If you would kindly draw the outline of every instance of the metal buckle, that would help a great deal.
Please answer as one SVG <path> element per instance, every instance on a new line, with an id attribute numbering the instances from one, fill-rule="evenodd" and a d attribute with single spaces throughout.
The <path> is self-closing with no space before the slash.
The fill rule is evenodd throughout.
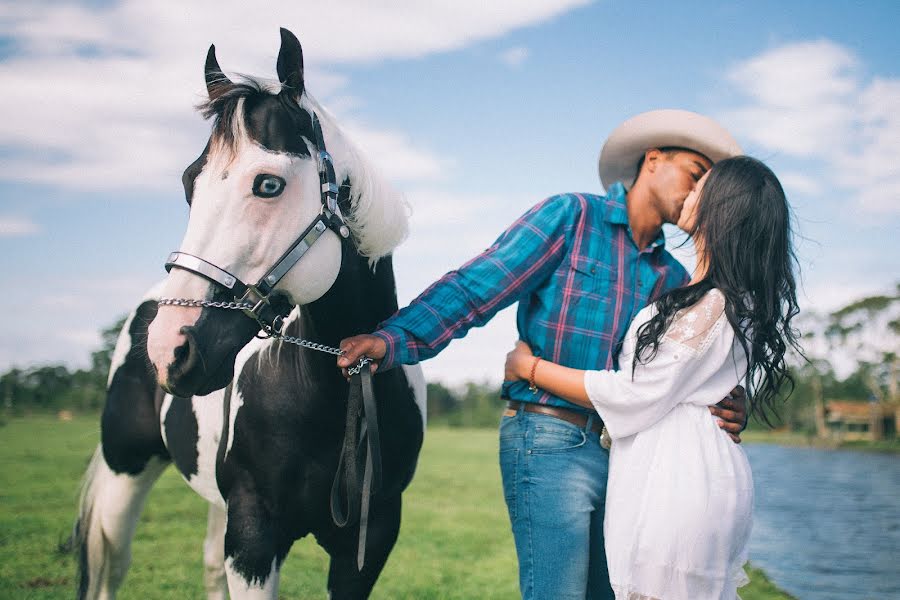
<path id="1" fill-rule="evenodd" d="M 247 289 L 246 293 L 238 300 L 248 304 L 253 304 L 253 308 L 245 309 L 243 311 L 257 319 L 263 307 L 269 304 L 267 297 L 260 293 L 260 292 L 256 287 L 251 285 Z"/>

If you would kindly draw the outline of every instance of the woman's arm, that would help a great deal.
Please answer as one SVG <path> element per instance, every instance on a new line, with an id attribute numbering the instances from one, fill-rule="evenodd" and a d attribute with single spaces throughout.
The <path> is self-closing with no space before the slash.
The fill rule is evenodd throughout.
<path id="1" fill-rule="evenodd" d="M 584 383 L 584 377 L 585 371 L 567 367 L 534 356 L 529 346 L 519 339 L 516 343 L 514 350 L 507 355 L 505 378 L 509 381 L 523 380 L 570 402 L 589 408 L 594 408 L 588 396 Z"/>
<path id="2" fill-rule="evenodd" d="M 661 342 L 656 356 L 646 364 L 638 364 L 633 374 L 627 371 L 593 370 L 585 371 L 561 366 L 533 356 L 529 347 L 521 341 L 507 357 L 506 375 L 509 380 L 521 379 L 567 400 L 596 410 L 613 438 L 626 437 L 651 426 L 713 375 L 721 362 L 717 358 L 720 353 L 723 361 L 732 347 L 733 333 L 714 303 L 716 296 L 710 296 L 709 302 L 705 299 L 675 319 Z M 714 338 L 716 342 L 716 356 L 711 360 L 704 360 Z"/>

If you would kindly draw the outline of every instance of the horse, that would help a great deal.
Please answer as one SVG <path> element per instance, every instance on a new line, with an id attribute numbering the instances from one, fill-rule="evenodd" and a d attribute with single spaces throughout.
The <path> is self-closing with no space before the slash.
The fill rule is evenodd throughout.
<path id="1" fill-rule="evenodd" d="M 209 502 L 207 535 L 203 545 L 205 589 L 209 598 L 247 598 L 277 599 L 280 568 L 294 541 L 311 534 L 330 557 L 327 586 L 331 598 L 367 598 L 399 534 L 402 493 L 413 477 L 425 429 L 425 382 L 419 367 L 396 368 L 372 377 L 381 441 L 381 481 L 371 500 L 365 529 L 354 527 L 363 517 L 351 516 L 347 527 L 336 526 L 329 501 L 347 427 L 348 383 L 335 364 L 335 356 L 287 342 L 302 336 L 335 347 L 342 338 L 374 328 L 398 309 L 391 253 L 407 234 L 408 205 L 358 153 L 327 112 L 305 90 L 301 44 L 291 32 L 282 28 L 276 82 L 247 77 L 234 82 L 223 74 L 211 45 L 205 66 L 208 99 L 198 108 L 215 123 L 204 151 L 182 174 L 190 218 L 180 250 L 169 257 L 169 276 L 144 297 L 122 328 L 113 356 L 101 426 L 101 439 L 85 474 L 74 536 L 79 559 L 78 598 L 114 598 L 129 568 L 131 541 L 148 492 L 165 468 L 173 462 L 188 485 Z M 260 283 L 241 287 L 240 278 Z"/>

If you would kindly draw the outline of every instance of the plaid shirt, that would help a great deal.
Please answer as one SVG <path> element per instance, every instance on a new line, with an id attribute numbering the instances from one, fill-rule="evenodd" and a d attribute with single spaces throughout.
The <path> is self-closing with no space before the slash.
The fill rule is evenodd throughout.
<path id="1" fill-rule="evenodd" d="M 436 355 L 453 339 L 463 337 L 470 328 L 484 325 L 499 311 L 518 300 L 517 325 L 520 338 L 529 344 L 535 354 L 562 365 L 580 369 L 616 369 L 620 345 L 635 314 L 663 292 L 688 282 L 686 269 L 665 250 L 662 231 L 648 247 L 640 251 L 633 241 L 627 217 L 625 189 L 621 184 L 614 184 L 606 197 L 587 194 L 565 194 L 553 196 L 535 206 L 509 227 L 490 248 L 458 269 L 449 272 L 386 322 L 374 334 L 384 340 L 388 349 L 380 368 L 386 369 L 398 364 L 412 364 Z M 503 397 L 517 401 L 545 403 L 581 411 L 585 410 L 541 390 L 533 395 L 525 381 L 503 384 Z"/>

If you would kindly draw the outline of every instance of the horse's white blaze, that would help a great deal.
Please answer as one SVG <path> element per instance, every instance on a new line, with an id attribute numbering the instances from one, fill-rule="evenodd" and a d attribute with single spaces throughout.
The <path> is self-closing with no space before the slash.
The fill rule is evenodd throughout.
<path id="1" fill-rule="evenodd" d="M 415 401 L 421 413 L 423 433 L 426 429 L 427 421 L 427 386 L 423 371 L 420 365 L 402 365 L 405 374 L 409 385 L 413 391 Z"/>
<path id="2" fill-rule="evenodd" d="M 225 561 L 225 567 L 230 597 L 234 600 L 277 600 L 278 596 L 279 575 L 276 559 L 273 559 L 269 575 L 262 584 L 256 580 L 248 582 L 234 567 L 234 559 L 229 557 Z"/>

